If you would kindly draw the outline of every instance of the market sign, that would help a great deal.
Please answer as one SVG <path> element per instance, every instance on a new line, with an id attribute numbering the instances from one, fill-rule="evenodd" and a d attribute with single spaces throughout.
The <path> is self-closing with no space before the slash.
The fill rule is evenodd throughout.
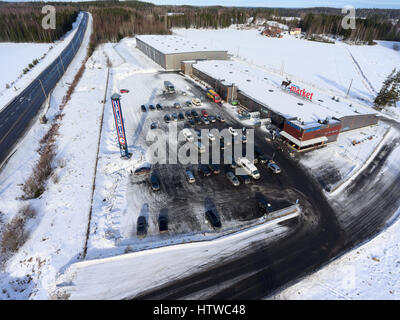
<path id="1" fill-rule="evenodd" d="M 299 86 L 295 85 L 292 84 L 290 88 L 290 92 L 292 92 L 302 97 L 307 99 L 312 100 L 313 94 L 312 92 L 308 92 L 304 89 L 301 89 Z"/>

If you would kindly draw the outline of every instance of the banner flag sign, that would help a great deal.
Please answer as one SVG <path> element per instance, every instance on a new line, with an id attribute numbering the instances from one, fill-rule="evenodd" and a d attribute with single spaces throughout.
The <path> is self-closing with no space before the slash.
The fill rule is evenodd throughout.
<path id="1" fill-rule="evenodd" d="M 129 157 L 128 148 L 126 139 L 125 130 L 122 112 L 121 106 L 120 99 L 121 96 L 116 93 L 111 96 L 111 100 L 113 111 L 118 140 L 120 148 L 121 156 L 122 157 Z"/>

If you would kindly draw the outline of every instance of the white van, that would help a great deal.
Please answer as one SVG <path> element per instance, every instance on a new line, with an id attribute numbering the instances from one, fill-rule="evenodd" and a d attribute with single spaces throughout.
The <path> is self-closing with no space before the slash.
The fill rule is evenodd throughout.
<path id="1" fill-rule="evenodd" d="M 194 141 L 194 138 L 192 133 L 190 129 L 186 128 L 185 127 L 182 131 L 182 133 L 186 139 L 186 140 L 190 142 Z"/>
<path id="2" fill-rule="evenodd" d="M 251 161 L 244 157 L 239 157 L 237 161 L 238 164 L 251 176 L 255 179 L 260 179 L 260 174 L 257 168 Z"/>

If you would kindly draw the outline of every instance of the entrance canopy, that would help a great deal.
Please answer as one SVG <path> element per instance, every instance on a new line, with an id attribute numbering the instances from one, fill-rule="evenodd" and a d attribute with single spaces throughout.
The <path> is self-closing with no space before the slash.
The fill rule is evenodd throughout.
<path id="1" fill-rule="evenodd" d="M 322 143 L 326 143 L 328 140 L 326 136 L 324 136 L 308 140 L 302 141 L 297 139 L 288 133 L 284 131 L 282 131 L 281 130 L 280 135 L 286 138 L 301 148 L 316 144 Z"/>

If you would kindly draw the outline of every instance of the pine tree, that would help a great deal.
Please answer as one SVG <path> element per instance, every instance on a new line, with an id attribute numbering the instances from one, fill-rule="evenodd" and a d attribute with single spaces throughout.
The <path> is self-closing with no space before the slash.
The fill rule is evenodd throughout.
<path id="1" fill-rule="evenodd" d="M 396 71 L 394 68 L 393 70 L 384 82 L 382 87 L 380 91 L 374 101 L 374 105 L 381 110 L 384 106 L 391 105 L 395 105 L 400 99 L 400 71 Z"/>

